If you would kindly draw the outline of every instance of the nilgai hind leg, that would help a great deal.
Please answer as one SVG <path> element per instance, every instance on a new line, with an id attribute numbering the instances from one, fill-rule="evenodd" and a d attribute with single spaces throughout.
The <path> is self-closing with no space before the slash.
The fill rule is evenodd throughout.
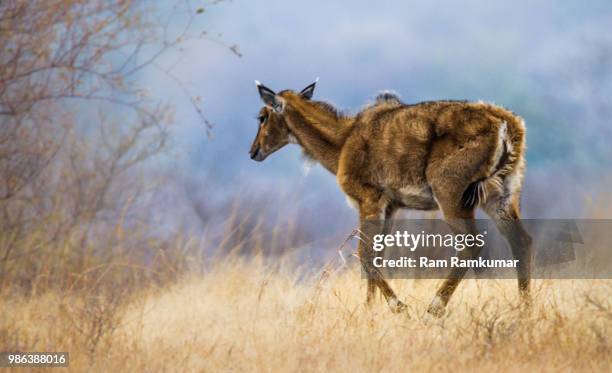
<path id="1" fill-rule="evenodd" d="M 445 280 L 436 292 L 436 295 L 429 306 L 427 312 L 439 318 L 444 315 L 446 306 L 468 269 L 467 267 L 453 267 Z M 479 233 L 476 227 L 474 216 L 474 209 L 467 209 L 451 207 L 447 204 L 445 205 L 446 200 L 437 198 L 443 211 L 445 220 L 449 225 L 454 234 L 470 234 L 475 236 Z M 476 246 L 456 252 L 460 260 L 466 260 L 476 258 L 480 252 L 481 248 Z"/>
<path id="2" fill-rule="evenodd" d="M 454 234 L 467 234 L 478 235 L 478 231 L 474 219 L 477 206 L 489 197 L 479 191 L 487 185 L 479 185 L 492 177 L 499 170 L 502 157 L 498 152 L 500 140 L 504 134 L 491 125 L 491 130 L 481 133 L 479 137 L 458 145 L 451 141 L 441 141 L 432 150 L 428 167 L 426 171 L 428 181 L 431 186 L 435 198 L 443 214 L 445 220 L 449 225 Z M 445 313 L 445 307 L 469 268 L 465 267 L 452 267 L 446 279 L 438 290 L 428 309 L 429 314 L 439 317 Z M 456 252 L 460 260 L 467 260 L 476 258 L 483 247 L 473 246 Z M 470 195 L 466 197 L 466 193 L 476 195 Z"/>
<path id="3" fill-rule="evenodd" d="M 530 305 L 530 287 L 532 260 L 532 239 L 521 223 L 518 203 L 520 193 L 516 192 L 513 194 L 503 188 L 501 193 L 490 195 L 483 205 L 483 209 L 494 221 L 497 228 L 507 241 L 510 246 L 515 259 L 518 259 L 517 270 L 519 292 L 524 305 Z M 446 220 L 455 234 L 478 234 L 474 219 L 475 209 L 456 203 L 461 200 L 457 195 L 457 191 L 449 193 L 439 190 L 437 198 Z M 436 294 L 428 309 L 429 313 L 440 318 L 445 312 L 445 308 L 468 268 L 462 268 L 454 267 Z M 475 259 L 482 248 L 474 247 L 458 252 L 459 259 Z"/>
<path id="4" fill-rule="evenodd" d="M 489 199 L 483 207 L 484 211 L 494 220 L 497 227 L 508 243 L 513 254 L 514 258 L 518 260 L 517 267 L 517 273 L 519 293 L 524 305 L 531 304 L 530 287 L 532 264 L 533 257 L 532 252 L 532 238 L 525 229 L 520 219 L 520 210 L 519 206 L 520 192 L 516 192 L 512 193 L 508 188 L 504 188 L 504 192 L 499 195 Z"/>

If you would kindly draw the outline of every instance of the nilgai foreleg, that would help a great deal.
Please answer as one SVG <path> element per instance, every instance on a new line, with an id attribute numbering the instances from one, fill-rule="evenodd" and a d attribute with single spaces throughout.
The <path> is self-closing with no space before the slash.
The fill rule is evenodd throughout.
<path id="1" fill-rule="evenodd" d="M 383 209 L 378 207 L 378 204 L 370 204 L 362 203 L 360 206 L 360 229 L 362 234 L 358 251 L 363 270 L 368 279 L 368 290 L 366 302 L 370 304 L 375 295 L 375 288 L 378 287 L 381 291 L 387 302 L 392 312 L 401 312 L 406 308 L 405 304 L 398 300 L 397 296 L 383 276 L 381 272 L 374 266 L 373 261 L 375 254 L 372 246 L 373 238 L 376 234 L 382 234 L 391 230 L 392 223 L 391 220 L 394 210 L 386 207 Z M 374 222 L 381 218 L 381 216 L 386 217 L 382 227 Z"/>
<path id="2" fill-rule="evenodd" d="M 393 225 L 393 218 L 397 209 L 396 205 L 389 203 L 385 209 L 384 214 L 384 222 L 381 234 L 386 235 L 390 233 L 392 229 Z M 374 279 L 368 278 L 368 285 L 367 298 L 366 303 L 371 306 L 376 296 L 377 285 Z"/>

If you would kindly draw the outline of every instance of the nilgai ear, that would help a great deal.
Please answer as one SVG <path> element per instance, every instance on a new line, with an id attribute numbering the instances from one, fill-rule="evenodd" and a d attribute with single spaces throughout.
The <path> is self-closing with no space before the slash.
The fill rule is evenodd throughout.
<path id="1" fill-rule="evenodd" d="M 300 96 L 304 98 L 305 99 L 309 100 L 312 98 L 314 91 L 315 86 L 319 79 L 318 77 L 313 83 L 309 85 L 300 92 Z"/>
<path id="2" fill-rule="evenodd" d="M 265 105 L 273 109 L 279 113 L 282 109 L 282 105 L 281 101 L 277 98 L 276 93 L 258 81 L 254 80 L 261 98 Z"/>

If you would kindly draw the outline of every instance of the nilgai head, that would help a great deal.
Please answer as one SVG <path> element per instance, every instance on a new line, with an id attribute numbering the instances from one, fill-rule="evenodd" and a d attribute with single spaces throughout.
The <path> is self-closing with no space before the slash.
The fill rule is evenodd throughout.
<path id="1" fill-rule="evenodd" d="M 250 150 L 251 159 L 261 162 L 268 156 L 281 148 L 290 142 L 291 138 L 291 134 L 284 117 L 286 102 L 284 96 L 293 95 L 305 100 L 311 100 L 317 80 L 298 93 L 290 90 L 286 90 L 276 93 L 258 81 L 255 81 L 260 97 L 264 104 L 260 111 L 258 116 L 259 126 L 258 131 Z"/>

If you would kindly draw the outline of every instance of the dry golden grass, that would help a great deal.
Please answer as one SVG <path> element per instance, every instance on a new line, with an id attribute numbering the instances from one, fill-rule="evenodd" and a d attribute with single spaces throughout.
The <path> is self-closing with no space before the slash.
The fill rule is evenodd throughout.
<path id="1" fill-rule="evenodd" d="M 290 266 L 272 268 L 257 260 L 228 259 L 218 263 L 208 274 L 190 276 L 166 288 L 126 297 L 118 302 L 96 295 L 71 295 L 49 294 L 27 298 L 5 294 L 2 299 L 0 334 L 2 345 L 27 351 L 71 351 L 71 370 L 117 371 L 369 371 L 446 370 L 549 371 L 569 370 L 606 371 L 611 370 L 612 280 L 543 280 L 535 282 L 535 304 L 529 315 L 518 309 L 515 280 L 465 280 L 449 306 L 449 314 L 440 321 L 427 318 L 424 312 L 438 282 L 433 280 L 394 281 L 393 285 L 410 306 L 409 313 L 401 315 L 391 314 L 382 300 L 370 310 L 364 306 L 365 285 L 357 268 L 347 268 L 320 276 L 306 276 Z"/>

